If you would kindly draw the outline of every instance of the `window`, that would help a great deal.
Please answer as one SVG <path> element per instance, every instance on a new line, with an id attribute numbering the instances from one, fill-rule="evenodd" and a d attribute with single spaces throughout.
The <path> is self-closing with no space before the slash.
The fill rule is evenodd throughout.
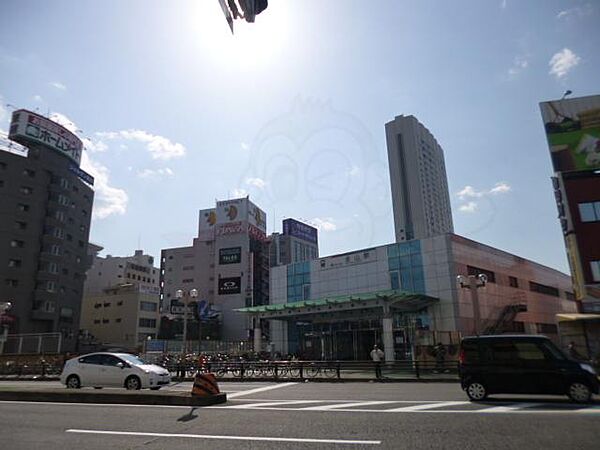
<path id="1" fill-rule="evenodd" d="M 108 319 L 102 319 L 102 323 L 105 324 L 110 322 L 110 320 Z"/>
<path id="2" fill-rule="evenodd" d="M 55 214 L 55 218 L 61 222 L 64 222 L 65 218 L 64 212 L 62 211 L 56 211 Z"/>
<path id="3" fill-rule="evenodd" d="M 117 306 L 122 306 L 123 305 L 123 301 L 122 300 L 117 302 Z"/>
<path id="4" fill-rule="evenodd" d="M 122 321 L 122 319 L 120 318 L 118 318 L 116 319 L 115 320 L 116 323 L 121 323 Z"/>
<path id="5" fill-rule="evenodd" d="M 100 320 L 99 319 L 95 319 L 94 322 L 94 324 L 99 324 L 100 322 Z"/>
<path id="6" fill-rule="evenodd" d="M 11 240 L 10 245 L 13 248 L 23 248 L 24 246 L 24 241 L 18 240 Z"/>
<path id="7" fill-rule="evenodd" d="M 492 271 L 480 268 L 473 266 L 467 266 L 468 274 L 468 275 L 472 275 L 476 276 L 480 274 L 483 274 L 487 276 L 487 281 L 491 283 L 495 283 L 496 282 L 495 277 L 495 273 Z"/>
<path id="8" fill-rule="evenodd" d="M 185 271 L 193 270 L 194 268 L 194 266 L 183 266 L 182 270 Z"/>
<path id="9" fill-rule="evenodd" d="M 581 203 L 577 206 L 579 206 L 580 217 L 582 222 L 591 222 L 600 221 L 600 201 L 596 201 L 598 202 Z"/>
<path id="10" fill-rule="evenodd" d="M 27 223 L 22 221 L 16 221 L 15 224 L 15 228 L 18 230 L 25 230 L 27 227 Z"/>
<path id="11" fill-rule="evenodd" d="M 153 302 L 140 301 L 140 310 L 143 311 L 148 311 L 153 312 L 157 311 L 157 304 Z"/>
<path id="12" fill-rule="evenodd" d="M 5 284 L 9 287 L 17 287 L 18 285 L 18 280 L 14 279 L 5 279 Z"/>
<path id="13" fill-rule="evenodd" d="M 535 324 L 537 328 L 537 332 L 543 334 L 556 334 L 558 333 L 558 329 L 556 325 L 554 324 L 540 323 Z"/>
<path id="14" fill-rule="evenodd" d="M 53 262 L 49 262 L 47 268 L 48 272 L 51 273 L 55 274 L 58 273 L 58 267 L 57 263 Z"/>
<path id="15" fill-rule="evenodd" d="M 541 348 L 535 343 L 531 342 L 515 342 L 514 345 L 517 351 L 517 358 L 523 360 L 545 360 L 545 355 Z"/>
<path id="16" fill-rule="evenodd" d="M 22 262 L 18 259 L 9 259 L 8 266 L 9 267 L 16 268 L 21 267 Z"/>
<path id="17" fill-rule="evenodd" d="M 17 206 L 17 210 L 20 212 L 28 212 L 30 208 L 31 207 L 27 204 L 19 203 Z"/>
<path id="18" fill-rule="evenodd" d="M 68 206 L 69 204 L 69 199 L 68 197 L 61 194 L 58 197 L 58 203 L 64 206 Z"/>
<path id="19" fill-rule="evenodd" d="M 56 245 L 52 245 L 50 251 L 51 254 L 54 255 L 58 256 L 61 254 L 61 250 L 60 246 Z"/>
<path id="20" fill-rule="evenodd" d="M 396 290 L 400 289 L 399 275 L 398 271 L 392 271 L 390 273 L 391 289 Z"/>
<path id="21" fill-rule="evenodd" d="M 595 282 L 600 282 L 600 260 L 596 260 L 598 261 L 591 261 L 590 264 L 592 273 L 592 277 Z"/>
<path id="22" fill-rule="evenodd" d="M 574 293 L 567 291 L 565 291 L 565 295 L 567 299 L 567 300 L 574 301 L 575 301 L 575 297 Z"/>
<path id="23" fill-rule="evenodd" d="M 512 287 L 517 288 L 519 287 L 518 280 L 516 277 L 510 276 L 509 277 L 509 285 Z"/>
<path id="24" fill-rule="evenodd" d="M 156 320 L 154 319 L 139 318 L 139 326 L 142 327 L 151 328 L 155 328 L 156 326 Z"/>
<path id="25" fill-rule="evenodd" d="M 21 186 L 20 189 L 20 193 L 25 194 L 23 195 L 28 195 L 32 194 L 33 190 L 31 187 L 25 186 Z"/>
<path id="26" fill-rule="evenodd" d="M 51 292 L 55 292 L 56 290 L 56 283 L 53 281 L 47 281 L 46 286 L 46 291 Z"/>
<path id="27" fill-rule="evenodd" d="M 30 169 L 24 169 L 23 174 L 25 176 L 31 177 L 31 178 L 35 177 L 35 171 Z"/>
<path id="28" fill-rule="evenodd" d="M 549 286 L 530 281 L 529 283 L 530 287 L 531 292 L 537 292 L 546 295 L 554 296 L 555 297 L 559 297 L 559 290 L 556 288 Z"/>
<path id="29" fill-rule="evenodd" d="M 65 189 L 68 189 L 69 187 L 69 183 L 67 179 L 61 178 L 60 181 L 60 186 Z"/>
<path id="30" fill-rule="evenodd" d="M 111 302 L 106 302 L 102 305 L 106 308 L 107 307 L 109 307 L 111 306 Z"/>
<path id="31" fill-rule="evenodd" d="M 64 238 L 64 230 L 60 228 L 55 228 L 53 232 L 53 236 L 57 238 L 62 239 Z"/>
<path id="32" fill-rule="evenodd" d="M 194 279 L 192 278 L 188 278 L 190 279 L 184 279 L 183 278 L 182 283 L 190 283 L 194 282 Z"/>
<path id="33" fill-rule="evenodd" d="M 101 308 L 102 304 L 100 303 L 95 303 L 94 306 L 95 309 L 97 309 Z"/>

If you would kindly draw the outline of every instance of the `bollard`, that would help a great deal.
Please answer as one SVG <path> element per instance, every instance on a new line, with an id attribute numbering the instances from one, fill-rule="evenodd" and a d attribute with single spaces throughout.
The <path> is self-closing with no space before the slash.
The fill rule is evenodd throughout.
<path id="1" fill-rule="evenodd" d="M 202 373 L 198 372 L 195 377 L 192 389 L 191 396 L 210 396 L 215 395 L 221 393 L 219 388 L 214 373 Z"/>

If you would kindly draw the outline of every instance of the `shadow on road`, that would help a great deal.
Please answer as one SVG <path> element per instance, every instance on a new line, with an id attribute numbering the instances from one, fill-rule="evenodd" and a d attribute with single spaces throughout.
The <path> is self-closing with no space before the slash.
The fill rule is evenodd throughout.
<path id="1" fill-rule="evenodd" d="M 186 415 L 182 416 L 177 419 L 178 422 L 188 422 L 197 418 L 198 416 L 194 414 L 194 413 L 197 408 L 193 407 Z"/>

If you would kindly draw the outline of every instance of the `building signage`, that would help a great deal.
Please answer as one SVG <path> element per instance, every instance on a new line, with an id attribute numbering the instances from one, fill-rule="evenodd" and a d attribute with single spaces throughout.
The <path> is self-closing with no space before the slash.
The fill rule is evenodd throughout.
<path id="1" fill-rule="evenodd" d="M 241 294 L 241 277 L 229 277 L 225 278 L 220 278 L 218 281 L 218 295 Z"/>
<path id="2" fill-rule="evenodd" d="M 539 103 L 555 172 L 582 171 L 600 169 L 600 95 Z"/>
<path id="3" fill-rule="evenodd" d="M 12 118 L 9 134 L 9 138 L 23 145 L 30 143 L 35 143 L 42 144 L 65 155 L 75 162 L 79 165 L 81 160 L 81 154 L 83 146 L 82 142 L 76 135 L 57 123 L 45 117 L 27 110 L 22 109 L 14 112 Z"/>
<path id="4" fill-rule="evenodd" d="M 295 237 L 312 243 L 317 244 L 318 240 L 318 233 L 317 229 L 308 225 L 293 219 L 287 219 L 283 221 L 283 234 L 286 235 Z"/>
<path id="5" fill-rule="evenodd" d="M 200 241 L 209 241 L 214 240 L 215 225 L 217 221 L 216 218 L 216 212 L 215 208 L 200 210 L 199 215 L 199 229 L 198 236 Z"/>
<path id="6" fill-rule="evenodd" d="M 252 225 L 259 229 L 264 233 L 266 233 L 266 213 L 257 206 L 252 203 L 253 202 L 248 201 L 248 222 Z"/>
<path id="7" fill-rule="evenodd" d="M 234 222 L 230 223 L 222 223 L 217 225 L 216 231 L 216 235 L 219 236 L 229 235 L 236 234 L 241 234 L 247 230 L 246 224 L 242 222 Z"/>
<path id="8" fill-rule="evenodd" d="M 94 179 L 91 175 L 84 171 L 76 165 L 74 164 L 69 164 L 69 170 L 74 173 L 81 179 L 88 184 L 92 186 L 94 185 Z"/>
<path id="9" fill-rule="evenodd" d="M 248 217 L 248 204 L 249 202 L 247 198 L 242 198 L 233 200 L 219 201 L 217 202 L 216 211 L 216 218 L 217 224 L 222 224 L 235 222 L 246 221 Z"/>
<path id="10" fill-rule="evenodd" d="M 241 262 L 241 247 L 234 247 L 230 248 L 223 248 L 219 249 L 219 265 L 232 264 L 237 264 Z"/>

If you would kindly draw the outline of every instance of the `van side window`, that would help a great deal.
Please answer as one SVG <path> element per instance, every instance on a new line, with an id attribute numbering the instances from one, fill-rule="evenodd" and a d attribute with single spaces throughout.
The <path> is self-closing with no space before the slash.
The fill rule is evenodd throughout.
<path id="1" fill-rule="evenodd" d="M 497 342 L 491 343 L 489 350 L 491 350 L 492 355 L 486 355 L 488 359 L 496 361 L 514 361 L 517 357 L 517 350 L 512 342 L 504 341 Z"/>
<path id="2" fill-rule="evenodd" d="M 515 342 L 514 344 L 515 348 L 516 346 L 518 358 L 522 360 L 542 360 L 546 359 L 545 355 L 543 351 L 536 343 L 532 342 Z"/>
<path id="3" fill-rule="evenodd" d="M 552 355 L 555 359 L 560 360 L 565 360 L 565 357 L 563 353 L 552 344 L 548 342 L 545 342 L 541 344 L 542 348 L 548 353 Z"/>
<path id="4" fill-rule="evenodd" d="M 478 344 L 476 342 L 468 341 L 463 341 L 462 346 L 462 350 L 464 354 L 465 361 L 472 363 L 479 362 L 480 360 Z"/>

